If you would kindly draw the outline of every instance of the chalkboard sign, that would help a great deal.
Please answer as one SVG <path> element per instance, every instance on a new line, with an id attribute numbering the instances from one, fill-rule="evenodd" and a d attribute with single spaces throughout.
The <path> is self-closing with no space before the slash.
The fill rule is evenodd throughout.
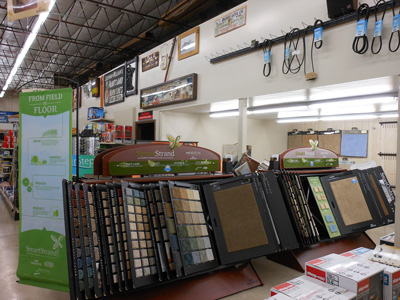
<path id="1" fill-rule="evenodd" d="M 107 106 L 123 102 L 125 98 L 124 86 L 125 70 L 125 65 L 116 68 L 108 73 L 104 75 L 104 105 Z"/>

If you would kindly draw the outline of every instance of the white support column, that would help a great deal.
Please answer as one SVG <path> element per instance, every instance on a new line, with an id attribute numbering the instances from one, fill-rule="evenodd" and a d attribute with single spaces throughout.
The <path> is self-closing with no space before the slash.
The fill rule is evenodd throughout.
<path id="1" fill-rule="evenodd" d="M 239 156 L 240 158 L 242 154 L 246 152 L 247 140 L 247 98 L 243 98 L 239 99 L 239 114 L 238 135 Z"/>
<path id="2" fill-rule="evenodd" d="M 153 113 L 153 119 L 154 119 L 156 124 L 154 125 L 156 126 L 155 131 L 155 140 L 158 141 L 166 140 L 166 137 L 162 137 L 161 134 L 161 126 L 162 120 L 161 122 L 162 112 L 154 110 Z"/>
<path id="3" fill-rule="evenodd" d="M 395 226 L 394 224 L 395 232 L 395 247 L 399 248 L 400 246 L 400 207 L 399 203 L 400 203 L 398 199 L 400 199 L 400 174 L 399 176 L 400 167 L 400 127 L 398 122 L 397 127 L 397 140 L 396 173 L 396 188 L 395 192 L 396 198 L 395 221 Z M 398 84 L 397 83 L 398 91 L 398 95 L 400 98 L 400 88 Z M 400 112 L 400 101 L 398 101 L 398 112 Z"/>

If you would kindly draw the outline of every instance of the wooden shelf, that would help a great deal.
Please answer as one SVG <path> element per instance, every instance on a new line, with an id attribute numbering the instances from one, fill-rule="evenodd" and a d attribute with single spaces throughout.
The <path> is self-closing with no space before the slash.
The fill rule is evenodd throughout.
<path id="1" fill-rule="evenodd" d="M 96 122 L 94 123 L 99 122 L 103 122 L 114 123 L 114 120 L 110 119 L 100 118 L 96 119 L 87 120 L 90 122 Z"/>

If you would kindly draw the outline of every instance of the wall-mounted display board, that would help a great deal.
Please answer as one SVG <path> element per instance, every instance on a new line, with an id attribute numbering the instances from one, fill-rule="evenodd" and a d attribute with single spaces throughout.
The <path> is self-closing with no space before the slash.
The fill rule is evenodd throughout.
<path id="1" fill-rule="evenodd" d="M 127 97 L 131 95 L 136 95 L 138 92 L 138 87 L 137 89 L 138 83 L 138 57 L 135 57 L 135 58 L 131 60 L 126 62 L 125 67 L 125 92 Z"/>
<path id="2" fill-rule="evenodd" d="M 157 51 L 143 58 L 142 59 L 142 72 L 144 72 L 154 68 L 158 66 L 159 64 L 159 52 Z"/>
<path id="3" fill-rule="evenodd" d="M 339 155 L 340 155 L 341 149 L 341 132 L 340 130 L 336 130 L 334 131 L 319 131 L 318 138 L 318 147 L 328 149 L 334 152 Z"/>
<path id="4" fill-rule="evenodd" d="M 243 26 L 246 24 L 246 18 L 247 6 L 243 6 L 223 16 L 215 21 L 214 32 L 215 37 L 219 36 L 226 33 Z"/>
<path id="5" fill-rule="evenodd" d="M 303 139 L 302 132 L 296 131 L 292 131 L 294 132 L 288 132 L 288 148 L 286 149 L 292 149 L 296 148 L 303 147 Z"/>
<path id="6" fill-rule="evenodd" d="M 316 140 L 317 142 L 318 140 L 318 131 L 315 131 L 311 130 L 309 131 L 303 132 L 302 141 L 303 144 L 302 147 L 311 147 L 312 145 L 311 140 L 314 144 Z"/>
<path id="7" fill-rule="evenodd" d="M 104 106 L 107 106 L 123 102 L 125 99 L 124 85 L 125 73 L 125 65 L 122 65 L 105 74 L 104 75 L 104 82 L 103 86 L 104 92 Z"/>
<path id="8" fill-rule="evenodd" d="M 197 74 L 193 73 L 176 79 L 171 80 L 167 82 L 149 87 L 141 90 L 141 108 L 144 109 L 151 108 L 157 106 L 179 103 L 187 101 L 196 100 L 197 98 Z"/>
<path id="9" fill-rule="evenodd" d="M 341 149 L 340 154 L 341 156 L 356 157 L 367 157 L 368 147 L 368 130 L 343 130 L 341 137 Z"/>

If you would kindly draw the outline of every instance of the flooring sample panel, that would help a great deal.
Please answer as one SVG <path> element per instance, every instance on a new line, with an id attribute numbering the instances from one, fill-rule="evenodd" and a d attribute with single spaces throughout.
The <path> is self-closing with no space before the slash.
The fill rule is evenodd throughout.
<path id="1" fill-rule="evenodd" d="M 325 135 L 319 135 L 318 138 L 319 144 L 318 142 L 318 147 L 328 149 L 334 152 L 339 155 L 340 155 L 341 147 L 341 135 L 339 134 L 333 134 L 327 135 L 329 134 Z"/>
<path id="2" fill-rule="evenodd" d="M 243 185 L 229 190 L 220 191 L 215 193 L 215 199 L 218 212 L 220 217 L 227 246 L 228 252 L 234 252 L 260 246 L 267 245 L 268 241 L 260 215 L 256 200 L 250 185 Z"/>
<path id="3" fill-rule="evenodd" d="M 372 221 L 372 217 L 359 184 L 357 177 L 352 177 L 332 182 L 330 184 L 340 212 L 342 216 L 345 226 L 352 225 L 369 221 Z"/>
<path id="4" fill-rule="evenodd" d="M 358 157 L 367 157 L 368 141 L 368 133 L 361 133 L 357 134 L 349 133 L 342 133 L 341 144 L 341 149 L 340 154 L 341 156 Z"/>
<path id="5" fill-rule="evenodd" d="M 298 148 L 303 146 L 303 135 L 289 135 L 288 138 L 288 149 Z"/>
<path id="6" fill-rule="evenodd" d="M 318 140 L 318 135 L 316 134 L 311 134 L 309 135 L 303 135 L 302 138 L 303 143 L 302 147 L 311 147 L 310 140 L 314 141 Z"/>

